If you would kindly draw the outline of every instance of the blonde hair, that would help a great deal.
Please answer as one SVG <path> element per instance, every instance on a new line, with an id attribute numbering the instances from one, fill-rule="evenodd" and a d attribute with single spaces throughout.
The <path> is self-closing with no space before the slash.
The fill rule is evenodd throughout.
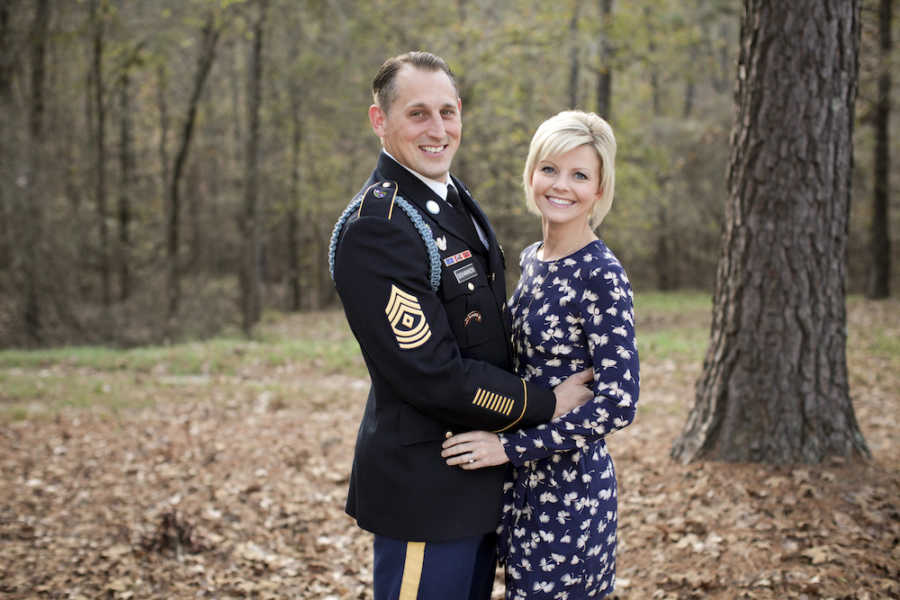
<path id="1" fill-rule="evenodd" d="M 600 183 L 601 195 L 592 208 L 589 224 L 592 229 L 600 224 L 612 206 L 614 191 L 616 142 L 611 126 L 603 119 L 596 114 L 573 110 L 567 110 L 559 113 L 543 122 L 536 131 L 531 141 L 523 173 L 523 184 L 525 191 L 527 208 L 530 212 L 541 215 L 533 200 L 531 181 L 535 167 L 541 161 L 549 157 L 562 155 L 582 145 L 589 145 L 596 151 L 600 166 Z"/>

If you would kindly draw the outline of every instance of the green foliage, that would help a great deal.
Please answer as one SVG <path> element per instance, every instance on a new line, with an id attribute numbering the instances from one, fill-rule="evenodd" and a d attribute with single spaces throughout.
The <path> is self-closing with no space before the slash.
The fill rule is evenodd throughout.
<path id="1" fill-rule="evenodd" d="M 532 133 L 544 119 L 570 106 L 569 79 L 576 58 L 576 108 L 595 109 L 599 75 L 612 74 L 611 120 L 618 142 L 616 201 L 600 232 L 624 264 L 637 288 L 711 289 L 723 213 L 737 41 L 739 5 L 731 0 L 615 2 L 609 19 L 601 13 L 601 2 L 457 2 L 446 6 L 415 0 L 373 1 L 269 0 L 264 42 L 260 191 L 267 309 L 284 309 L 287 281 L 295 269 L 303 289 L 302 308 L 318 308 L 335 300 L 323 261 L 332 223 L 371 171 L 379 145 L 367 121 L 371 79 L 381 62 L 392 54 L 422 47 L 444 56 L 455 70 L 463 103 L 463 142 L 452 169 L 467 183 L 493 220 L 510 259 L 536 237 L 536 221 L 525 213 L 520 174 Z M 107 185 L 110 204 L 129 197 L 132 208 L 129 243 L 111 251 L 133 267 L 139 306 L 157 303 L 166 270 L 166 186 L 183 128 L 198 58 L 201 30 L 211 14 L 222 33 L 205 92 L 198 108 L 195 137 L 183 180 L 179 269 L 191 281 L 235 279 L 242 241 L 239 224 L 246 148 L 249 27 L 260 5 L 250 0 L 162 0 L 151 3 L 104 3 L 104 100 L 107 111 Z M 91 32 L 87 3 L 55 3 L 48 62 L 47 129 L 55 134 L 43 151 L 44 239 L 40 254 L 48 259 L 53 286 L 46 293 L 48 305 L 66 307 L 49 321 L 63 332 L 46 341 L 94 339 L 77 330 L 102 331 L 95 260 L 101 246 L 95 198 L 95 116 L 85 101 Z M 119 178 L 119 81 L 128 73 L 136 181 L 125 191 Z M 859 287 L 864 271 L 866 203 L 853 202 L 850 284 Z M 15 231 L 24 212 L 11 210 L 26 153 L 20 152 L 2 179 L 1 209 Z M 12 117 L 0 143 L 17 148 L 27 139 L 27 106 L 22 95 L 1 108 Z M 856 194 L 867 197 L 871 136 L 866 127 L 857 127 Z M 13 292 L 12 307 L 21 301 L 21 257 L 0 257 L 0 283 Z M 31 10 L 11 15 L 12 49 L 23 58 Z M 865 58 L 872 27 L 864 27 L 863 77 L 860 86 L 862 114 L 872 93 L 871 61 Z M 143 319 L 144 342 L 161 342 L 163 329 L 152 310 L 130 316 Z M 287 222 L 295 216 L 299 225 L 300 264 L 290 264 Z M 178 326 L 205 319 L 202 302 L 187 303 Z M 11 72 L 13 89 L 27 90 L 27 66 Z M 4 338 L 21 344 L 21 320 L 17 315 Z M 223 298 L 236 313 L 237 285 L 223 288 Z M 228 309 L 215 314 L 220 331 L 229 325 Z M 112 204 L 108 209 L 110 232 L 118 236 Z M 98 336 L 120 343 L 113 329 Z M 569 25 L 576 8 L 578 17 L 574 33 Z"/>

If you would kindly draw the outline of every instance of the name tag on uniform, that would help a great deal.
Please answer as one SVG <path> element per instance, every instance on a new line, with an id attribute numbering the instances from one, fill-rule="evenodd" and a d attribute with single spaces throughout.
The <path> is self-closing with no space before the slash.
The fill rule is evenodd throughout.
<path id="1" fill-rule="evenodd" d="M 453 272 L 458 282 L 458 283 L 462 283 L 477 276 L 477 272 L 475 267 L 472 263 L 464 267 L 454 270 Z"/>

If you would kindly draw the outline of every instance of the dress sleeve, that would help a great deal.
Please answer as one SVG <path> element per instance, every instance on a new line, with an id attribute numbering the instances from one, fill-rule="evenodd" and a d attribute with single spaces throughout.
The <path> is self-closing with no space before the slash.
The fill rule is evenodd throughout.
<path id="1" fill-rule="evenodd" d="M 639 362 L 634 329 L 633 296 L 627 277 L 619 262 L 612 262 L 603 267 L 594 269 L 587 277 L 577 308 L 593 367 L 593 399 L 584 405 L 545 424 L 499 435 L 511 464 L 517 466 L 561 452 L 585 447 L 589 441 L 601 438 L 630 424 L 634 419 L 639 392 Z"/>

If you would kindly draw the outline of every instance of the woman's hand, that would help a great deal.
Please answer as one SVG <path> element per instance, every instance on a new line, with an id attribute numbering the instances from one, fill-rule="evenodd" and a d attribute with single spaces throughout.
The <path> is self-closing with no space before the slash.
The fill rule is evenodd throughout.
<path id="1" fill-rule="evenodd" d="M 556 398 L 556 405 L 553 417 L 555 419 L 583 405 L 593 398 L 594 394 L 589 385 L 593 378 L 593 369 L 589 368 L 573 374 L 560 384 L 553 389 L 554 394 Z"/>
<path id="2" fill-rule="evenodd" d="M 443 444 L 443 450 L 441 454 L 446 460 L 447 464 L 451 466 L 459 466 L 465 470 L 471 470 L 505 464 L 508 460 L 498 435 L 484 431 L 472 431 L 449 437 Z"/>

